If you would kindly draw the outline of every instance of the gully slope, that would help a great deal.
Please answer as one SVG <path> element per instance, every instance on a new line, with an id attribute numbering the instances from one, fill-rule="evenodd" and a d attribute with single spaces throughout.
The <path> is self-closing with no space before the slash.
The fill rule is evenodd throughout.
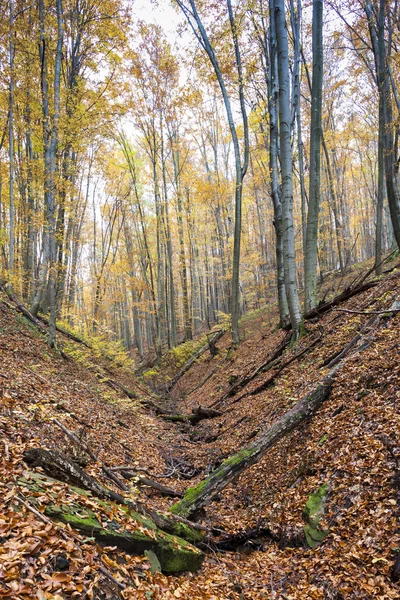
<path id="1" fill-rule="evenodd" d="M 275 352 L 285 337 L 285 332 L 273 330 L 261 315 L 242 326 L 243 341 L 235 352 L 228 352 L 230 342 L 228 333 L 218 342 L 219 354 L 212 359 L 206 352 L 173 387 L 166 404 L 185 414 L 198 406 L 217 409 L 222 415 L 193 424 L 167 421 L 150 408 L 163 401 L 155 398 L 127 371 L 92 355 L 88 349 L 82 358 L 80 346 L 60 337 L 60 346 L 69 346 L 69 359 L 46 347 L 43 337 L 5 301 L 0 304 L 0 392 L 0 475 L 0 598 L 91 598 L 284 599 L 398 598 L 400 590 L 393 567 L 399 551 L 399 495 L 400 367 L 399 363 L 400 315 L 392 313 L 384 314 L 375 327 L 363 330 L 370 317 L 364 312 L 388 310 L 399 295 L 400 272 L 393 270 L 374 287 L 340 305 L 346 312 L 333 310 L 307 324 L 308 333 L 294 348 L 286 347 L 274 362 L 237 390 L 233 387 L 253 375 Z M 36 514 L 29 501 L 24 504 L 14 482 L 28 470 L 22 454 L 28 449 L 40 447 L 59 450 L 79 460 L 89 474 L 112 489 L 112 483 L 104 477 L 100 464 L 137 466 L 137 476 L 143 474 L 180 492 L 198 483 L 221 462 L 251 442 L 315 386 L 326 371 L 325 365 L 362 329 L 364 334 L 348 355 L 334 381 L 331 394 L 314 417 L 287 435 L 218 495 L 198 518 L 200 523 L 215 533 L 200 571 L 173 576 L 155 572 L 147 557 L 135 557 L 113 547 L 99 547 L 90 534 L 80 534 L 69 527 L 42 521 L 40 516 L 54 491 L 66 503 L 70 497 L 62 483 L 36 494 Z M 328 532 L 323 542 L 311 550 L 304 536 L 304 511 L 308 498 L 323 486 L 325 507 L 317 528 Z M 165 513 L 175 501 L 142 484 L 136 476 L 129 497 Z M 80 448 L 60 429 L 55 419 L 89 445 L 99 460 L 89 461 Z M 233 538 L 235 551 L 217 552 L 218 542 L 243 531 L 243 538 Z M 130 398 L 108 380 L 119 382 L 138 397 Z"/>

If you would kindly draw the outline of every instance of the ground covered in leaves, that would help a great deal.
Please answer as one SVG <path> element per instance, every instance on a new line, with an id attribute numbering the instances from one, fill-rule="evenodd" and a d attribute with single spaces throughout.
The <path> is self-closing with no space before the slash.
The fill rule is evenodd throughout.
<path id="1" fill-rule="evenodd" d="M 35 510 L 15 483 L 27 470 L 22 453 L 32 447 L 54 448 L 72 456 L 103 484 L 112 487 L 112 483 L 104 477 L 100 466 L 132 465 L 179 492 L 198 482 L 226 458 L 250 442 L 323 378 L 328 360 L 341 350 L 367 321 L 369 315 L 333 310 L 307 324 L 308 335 L 292 348 L 288 348 L 270 370 L 261 373 L 234 395 L 227 395 L 231 386 L 263 364 L 286 335 L 262 312 L 242 323 L 243 342 L 235 352 L 229 352 L 229 333 L 218 342 L 219 354 L 213 358 L 207 353 L 177 382 L 168 399 L 155 398 L 140 381 L 124 369 L 59 335 L 63 355 L 46 347 L 44 338 L 3 297 L 0 309 L 0 598 L 42 599 L 87 598 L 271 599 L 394 599 L 400 597 L 400 587 L 389 575 L 400 547 L 399 525 L 400 479 L 400 366 L 399 361 L 400 315 L 382 319 L 374 331 L 365 331 L 361 339 L 362 350 L 349 356 L 337 375 L 331 395 L 314 418 L 284 438 L 213 501 L 201 517 L 202 524 L 231 534 L 262 526 L 273 531 L 275 542 L 266 537 L 238 547 L 236 552 L 208 552 L 200 571 L 173 577 L 154 572 L 147 558 L 130 556 L 113 548 L 105 548 L 67 526 L 40 518 L 51 498 L 67 504 L 74 500 L 69 487 L 61 483 L 37 498 Z M 387 310 L 399 294 L 400 272 L 397 268 L 383 277 L 377 286 L 340 305 L 340 309 L 365 312 Z M 321 526 L 330 533 L 315 550 L 303 544 L 304 510 L 308 497 L 325 483 L 329 487 Z M 166 422 L 150 408 L 153 401 L 185 414 L 198 405 L 219 409 L 221 416 L 195 424 Z M 174 501 L 132 480 L 129 495 L 153 508 L 167 510 Z M 99 457 L 95 463 L 62 432 L 56 421 L 75 433 Z M 131 399 L 113 384 L 116 380 L 137 396 Z M 250 392 L 270 380 L 265 389 L 251 396 Z M 98 514 L 103 523 L 110 515 Z M 285 369 L 283 364 L 298 355 Z"/>

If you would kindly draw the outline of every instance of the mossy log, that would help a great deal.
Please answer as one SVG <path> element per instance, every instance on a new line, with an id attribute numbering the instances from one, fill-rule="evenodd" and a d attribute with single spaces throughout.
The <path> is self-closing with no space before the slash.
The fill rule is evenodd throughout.
<path id="1" fill-rule="evenodd" d="M 113 501 L 125 506 L 151 519 L 159 529 L 174 535 L 178 535 L 193 543 L 199 542 L 203 539 L 203 535 L 200 530 L 192 529 L 189 522 L 183 523 L 169 515 L 167 516 L 150 509 L 140 502 L 133 502 L 125 498 L 120 494 L 103 486 L 90 476 L 80 467 L 66 456 L 54 450 L 47 450 L 39 448 L 33 448 L 24 452 L 24 461 L 31 467 L 41 467 L 45 472 L 49 476 L 65 483 L 74 485 L 89 491 L 98 498 Z"/>
<path id="2" fill-rule="evenodd" d="M 258 461 L 266 452 L 282 438 L 308 418 L 314 415 L 317 410 L 329 396 L 332 384 L 332 378 L 328 376 L 309 394 L 301 400 L 279 419 L 256 440 L 225 461 L 208 477 L 194 487 L 187 489 L 182 500 L 172 506 L 171 513 L 188 518 L 203 508 L 223 489 L 233 481 L 247 468 Z"/>
<path id="3" fill-rule="evenodd" d="M 34 472 L 28 472 L 17 481 L 17 485 L 30 493 L 29 502 L 35 505 L 37 496 L 47 495 L 50 501 L 45 507 L 44 514 L 52 519 L 66 523 L 78 531 L 96 539 L 101 544 L 107 546 L 115 546 L 128 553 L 136 555 L 141 555 L 150 550 L 156 554 L 164 573 L 172 573 L 186 571 L 197 571 L 201 566 L 204 556 L 200 550 L 185 540 L 160 530 L 150 518 L 125 507 L 119 509 L 123 514 L 118 520 L 112 519 L 118 508 L 111 502 L 105 502 L 93 497 L 91 493 L 72 486 L 69 490 L 74 493 L 74 500 L 67 503 L 59 503 L 56 492 L 52 493 L 52 486 L 58 486 L 58 481 Z M 84 500 L 90 497 L 90 509 Z"/>

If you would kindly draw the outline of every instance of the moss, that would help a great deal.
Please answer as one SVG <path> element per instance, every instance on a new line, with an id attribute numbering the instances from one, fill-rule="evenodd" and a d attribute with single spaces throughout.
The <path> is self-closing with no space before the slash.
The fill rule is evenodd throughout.
<path id="1" fill-rule="evenodd" d="M 219 477 L 224 477 L 228 469 L 252 457 L 257 452 L 256 448 L 247 449 L 245 448 L 222 462 L 220 466 L 207 478 L 203 480 L 196 486 L 191 487 L 186 490 L 182 499 L 182 500 L 172 506 L 170 512 L 187 518 L 193 511 L 194 505 L 199 496 L 201 495 L 209 482 L 210 481 Z"/>
<path id="2" fill-rule="evenodd" d="M 199 530 L 193 529 L 185 524 L 183 523 L 177 523 L 174 527 L 173 534 L 193 544 L 201 542 L 204 538 L 204 534 Z"/>
<path id="3" fill-rule="evenodd" d="M 187 541 L 175 535 L 170 535 L 157 528 L 151 518 L 141 515 L 126 506 L 117 507 L 122 510 L 126 518 L 120 522 L 111 519 L 107 521 L 107 525 L 102 524 L 105 518 L 101 517 L 101 523 L 98 517 L 97 512 L 101 515 L 107 514 L 111 515 L 115 509 L 114 503 L 110 501 L 99 500 L 89 493 L 74 487 L 74 493 L 84 496 L 91 496 L 91 506 L 94 506 L 94 510 L 87 508 L 83 502 L 74 501 L 69 504 L 58 504 L 56 494 L 52 493 L 49 482 L 59 483 L 38 473 L 31 472 L 28 477 L 20 477 L 18 484 L 31 490 L 55 498 L 45 508 L 45 514 L 55 520 L 67 523 L 73 528 L 96 539 L 101 544 L 107 546 L 115 546 L 129 553 L 141 555 L 147 550 L 155 553 L 161 565 L 163 572 L 170 573 L 189 570 L 194 571 L 200 568 L 204 557 L 203 553 Z M 177 524 L 176 533 L 181 533 L 188 537 L 191 531 L 185 524 Z M 124 521 L 132 527 L 133 531 L 124 528 Z M 193 541 L 200 541 L 193 530 L 192 535 Z M 96 504 L 99 510 L 95 512 Z"/>
<path id="4" fill-rule="evenodd" d="M 328 534 L 328 531 L 320 530 L 318 527 L 324 513 L 324 507 L 329 488 L 328 484 L 325 483 L 320 486 L 316 492 L 310 495 L 306 503 L 303 513 L 303 517 L 306 522 L 304 527 L 304 531 L 308 545 L 312 548 L 315 548 L 319 543 L 323 541 Z"/>
<path id="5" fill-rule="evenodd" d="M 222 463 L 215 472 L 212 476 L 218 476 L 220 473 L 223 474 L 226 467 L 230 466 L 234 466 L 251 457 L 258 451 L 254 448 L 250 449 L 245 448 L 240 451 L 229 458 L 223 461 Z"/>
<path id="6" fill-rule="evenodd" d="M 304 531 L 307 543 L 310 548 L 314 549 L 325 539 L 329 532 L 326 530 L 320 530 L 315 528 L 308 524 L 304 525 Z"/>
<path id="7" fill-rule="evenodd" d="M 51 504 L 46 507 L 45 512 L 46 515 L 52 518 L 69 524 L 74 528 L 87 533 L 93 533 L 95 529 L 100 533 L 102 526 L 93 514 L 82 516 L 77 515 L 72 512 L 71 507 L 59 506 Z M 69 508 L 70 512 L 66 511 L 65 508 Z"/>
<path id="8" fill-rule="evenodd" d="M 52 518 L 69 524 L 75 529 L 93 537 L 100 543 L 104 545 L 115 545 L 128 553 L 141 555 L 147 550 L 155 553 L 160 563 L 163 572 L 168 573 L 190 570 L 196 570 L 200 567 L 204 557 L 202 552 L 183 539 L 154 528 L 151 534 L 144 531 L 130 531 L 123 529 L 117 521 L 109 521 L 106 528 L 100 523 L 93 512 L 89 510 L 85 511 L 78 505 L 74 504 L 68 507 L 53 505 L 46 506 L 45 514 Z M 80 507 L 82 512 L 75 513 Z M 146 520 L 141 518 L 139 522 Z"/>
<path id="9" fill-rule="evenodd" d="M 189 507 L 193 506 L 192 505 L 201 494 L 208 480 L 209 479 L 205 479 L 196 486 L 191 487 L 186 490 L 183 497 L 181 501 L 175 504 L 170 508 L 170 512 L 183 516 L 187 516 L 190 512 Z"/>

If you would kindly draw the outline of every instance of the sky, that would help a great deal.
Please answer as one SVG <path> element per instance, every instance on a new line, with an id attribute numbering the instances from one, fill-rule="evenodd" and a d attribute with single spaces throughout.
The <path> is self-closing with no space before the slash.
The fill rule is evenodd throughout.
<path id="1" fill-rule="evenodd" d="M 156 3 L 151 0 L 129 0 L 132 4 L 132 11 L 133 15 L 150 23 L 153 23 L 161 26 L 169 40 L 173 45 L 177 40 L 177 27 L 180 22 L 182 22 L 182 16 L 172 7 L 172 3 L 168 0 L 160 0 Z"/>

